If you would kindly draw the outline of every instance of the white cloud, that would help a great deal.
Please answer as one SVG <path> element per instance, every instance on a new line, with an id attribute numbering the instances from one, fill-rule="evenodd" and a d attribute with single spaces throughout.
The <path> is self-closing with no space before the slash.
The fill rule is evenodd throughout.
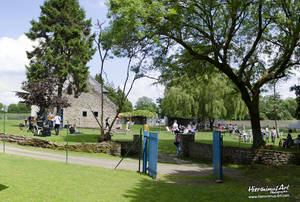
<path id="1" fill-rule="evenodd" d="M 25 73 L 25 66 L 29 62 L 26 55 L 26 51 L 30 51 L 36 43 L 33 42 L 24 35 L 21 35 L 19 38 L 15 39 L 7 37 L 1 37 L 0 40 L 0 102 L 6 104 L 15 103 L 19 101 L 12 91 L 20 90 L 21 84 L 26 78 Z"/>
<path id="2" fill-rule="evenodd" d="M 290 91 L 290 87 L 296 85 L 300 85 L 300 69 L 298 68 L 299 69 L 294 71 L 294 74 L 291 78 L 290 77 L 288 81 L 284 81 L 279 84 L 277 90 L 283 99 L 285 99 L 289 97 L 293 97 L 294 98 L 296 97 L 295 92 L 296 91 Z"/>
<path id="3" fill-rule="evenodd" d="M 153 81 L 152 79 L 144 78 L 140 78 L 142 79 L 138 79 L 134 85 L 132 90 L 128 97 L 134 106 L 136 102 L 140 97 L 141 97 L 145 96 L 151 98 L 156 104 L 156 99 L 160 97 L 163 97 L 164 93 L 164 86 L 157 84 L 158 85 L 153 85 Z"/>
<path id="4" fill-rule="evenodd" d="M 105 4 L 106 0 L 99 0 L 99 5 L 102 7 L 106 7 Z"/>
<path id="5" fill-rule="evenodd" d="M 33 47 L 34 43 L 24 35 L 22 35 L 17 39 L 16 39 L 5 37 L 0 38 L 0 73 L 5 72 L 24 72 L 25 70 L 25 65 L 29 64 L 28 63 L 28 60 L 26 56 L 26 50 L 32 50 L 32 45 Z"/>

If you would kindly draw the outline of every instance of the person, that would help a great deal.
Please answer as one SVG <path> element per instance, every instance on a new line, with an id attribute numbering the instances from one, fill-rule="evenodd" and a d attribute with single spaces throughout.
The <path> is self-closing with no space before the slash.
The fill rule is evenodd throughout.
<path id="1" fill-rule="evenodd" d="M 175 135 L 175 131 L 179 131 L 178 124 L 177 125 L 177 120 L 174 120 L 174 122 L 172 126 L 172 131 Z"/>
<path id="2" fill-rule="evenodd" d="M 48 117 L 48 124 L 51 131 L 53 127 L 53 116 L 51 112 L 49 112 L 47 119 Z"/>
<path id="3" fill-rule="evenodd" d="M 261 129 L 262 140 L 263 139 L 264 140 L 265 133 L 264 129 Z"/>
<path id="4" fill-rule="evenodd" d="M 288 133 L 287 138 L 287 140 L 286 138 L 284 144 L 283 142 L 283 147 L 286 148 L 288 148 L 293 142 L 293 140 L 290 134 L 291 133 Z"/>
<path id="5" fill-rule="evenodd" d="M 178 130 L 177 130 L 173 133 L 175 133 L 175 137 L 174 144 L 176 147 L 176 154 L 179 155 L 181 151 L 181 135 L 182 133 Z"/>
<path id="6" fill-rule="evenodd" d="M 105 128 L 107 128 L 108 127 L 109 129 L 109 117 L 107 117 L 105 121 L 106 121 L 106 125 Z"/>
<path id="7" fill-rule="evenodd" d="M 125 126 L 126 132 L 127 135 L 127 131 L 128 132 L 130 128 L 129 123 L 130 125 L 129 119 L 127 119 L 126 124 L 126 128 Z"/>
<path id="8" fill-rule="evenodd" d="M 28 119 L 27 118 L 24 119 L 25 125 L 24 125 L 27 129 L 27 125 Z"/>
<path id="9" fill-rule="evenodd" d="M 30 115 L 28 118 L 28 128 L 29 130 L 33 130 L 33 127 L 32 118 Z"/>
<path id="10" fill-rule="evenodd" d="M 233 127 L 231 123 L 230 123 L 228 127 L 229 132 L 230 136 L 232 135 L 233 131 Z"/>
<path id="11" fill-rule="evenodd" d="M 276 130 L 274 126 L 271 132 L 271 138 L 273 145 L 275 142 L 276 134 Z"/>
<path id="12" fill-rule="evenodd" d="M 76 130 L 76 125 L 74 124 L 75 125 L 71 125 L 71 127 L 69 129 L 70 134 L 74 134 Z"/>
<path id="13" fill-rule="evenodd" d="M 54 125 L 55 129 L 56 136 L 57 135 L 59 135 L 59 130 L 61 122 L 61 118 L 57 113 L 54 118 L 55 127 Z"/>
<path id="14" fill-rule="evenodd" d="M 220 123 L 219 128 L 219 130 L 222 131 L 223 129 L 223 127 Z"/>
<path id="15" fill-rule="evenodd" d="M 268 144 L 269 142 L 269 126 L 267 125 L 265 129 L 266 141 Z"/>

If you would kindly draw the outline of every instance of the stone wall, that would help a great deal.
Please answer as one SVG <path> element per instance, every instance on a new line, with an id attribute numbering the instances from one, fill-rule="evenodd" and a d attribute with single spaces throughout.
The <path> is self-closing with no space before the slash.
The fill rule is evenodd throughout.
<path id="1" fill-rule="evenodd" d="M 72 151 L 84 152 L 97 153 L 104 153 L 112 155 L 119 156 L 126 154 L 129 148 L 130 148 L 134 141 L 118 142 L 111 141 L 109 142 L 93 143 L 89 143 L 73 144 L 68 146 L 69 150 Z M 25 146 L 31 146 L 51 149 L 58 150 L 65 150 L 66 146 L 65 144 L 61 144 L 53 143 L 47 140 L 39 138 L 17 135 L 6 134 L 5 136 L 5 140 L 6 142 L 15 143 Z M 132 147 L 132 151 L 130 151 L 128 155 L 137 155 L 138 151 L 138 146 L 136 143 L 136 146 Z M 2 141 L 3 135 L 4 134 L 0 134 L 0 137 Z M 138 136 L 134 136 L 134 138 L 138 138 Z"/>
<path id="2" fill-rule="evenodd" d="M 89 75 L 87 82 L 89 92 L 85 93 L 81 93 L 81 94 L 77 99 L 72 95 L 64 94 L 68 99 L 71 104 L 71 107 L 65 108 L 64 111 L 64 118 L 63 116 L 64 126 L 69 120 L 69 124 L 75 124 L 79 127 L 86 128 L 100 128 L 91 111 L 98 113 L 98 120 L 101 121 L 101 85 L 93 77 Z M 109 124 L 113 119 L 115 117 L 117 108 L 115 104 L 106 96 L 105 91 L 106 91 L 104 88 L 103 101 L 104 105 L 103 106 L 103 125 L 105 125 L 105 119 L 109 116 Z M 84 111 L 88 114 L 85 118 L 83 115 Z M 113 127 L 120 127 L 115 123 Z"/>
<path id="3" fill-rule="evenodd" d="M 78 98 L 74 98 L 72 95 L 67 97 L 71 104 L 71 107 L 65 108 L 64 111 L 64 116 L 63 120 L 64 122 L 64 126 L 69 120 L 69 124 L 76 124 L 77 127 L 90 128 L 99 128 L 99 126 L 92 113 L 92 111 L 98 113 L 98 120 L 101 121 L 101 96 L 100 94 L 93 91 L 91 91 L 87 93 L 82 93 Z M 116 107 L 104 94 L 104 126 L 105 124 L 105 120 L 108 116 L 110 118 L 109 121 L 112 121 L 116 114 Z M 83 115 L 83 110 L 84 111 L 88 114 L 85 118 Z"/>
<path id="4" fill-rule="evenodd" d="M 277 166 L 280 165 L 295 164 L 300 165 L 300 153 L 294 153 L 281 151 L 265 150 L 267 149 L 254 150 L 245 148 L 233 147 L 223 147 L 223 163 L 244 164 L 249 164 L 254 163 Z M 212 144 L 207 144 L 194 142 L 194 138 L 193 135 L 183 135 L 182 148 L 182 152 L 183 156 L 195 159 L 204 160 L 202 161 L 212 162 Z"/>

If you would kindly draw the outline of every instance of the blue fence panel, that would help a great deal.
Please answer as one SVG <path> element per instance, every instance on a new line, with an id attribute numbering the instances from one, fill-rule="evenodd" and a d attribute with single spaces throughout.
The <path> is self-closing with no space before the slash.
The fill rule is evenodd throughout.
<path id="1" fill-rule="evenodd" d="M 220 131 L 214 131 L 213 136 L 213 162 L 214 174 L 217 175 L 220 180 L 222 180 L 223 177 L 222 172 L 222 137 Z"/>
<path id="2" fill-rule="evenodd" d="M 149 135 L 149 163 L 148 174 L 154 178 L 156 178 L 157 174 L 157 168 L 158 150 L 158 133 L 154 133 L 150 132 Z"/>
<path id="3" fill-rule="evenodd" d="M 148 140 L 148 132 L 146 131 L 144 131 L 143 138 L 143 165 L 142 172 L 145 173 L 146 173 L 147 169 L 147 152 L 148 148 L 147 150 Z"/>

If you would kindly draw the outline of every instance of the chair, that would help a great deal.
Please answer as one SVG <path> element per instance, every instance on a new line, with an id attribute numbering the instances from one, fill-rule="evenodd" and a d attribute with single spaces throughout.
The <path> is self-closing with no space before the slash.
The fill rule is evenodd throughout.
<path id="1" fill-rule="evenodd" d="M 36 129 L 37 131 L 37 133 L 39 136 L 41 131 L 42 133 L 44 126 L 44 122 L 42 120 L 38 120 L 40 121 L 37 121 Z"/>

